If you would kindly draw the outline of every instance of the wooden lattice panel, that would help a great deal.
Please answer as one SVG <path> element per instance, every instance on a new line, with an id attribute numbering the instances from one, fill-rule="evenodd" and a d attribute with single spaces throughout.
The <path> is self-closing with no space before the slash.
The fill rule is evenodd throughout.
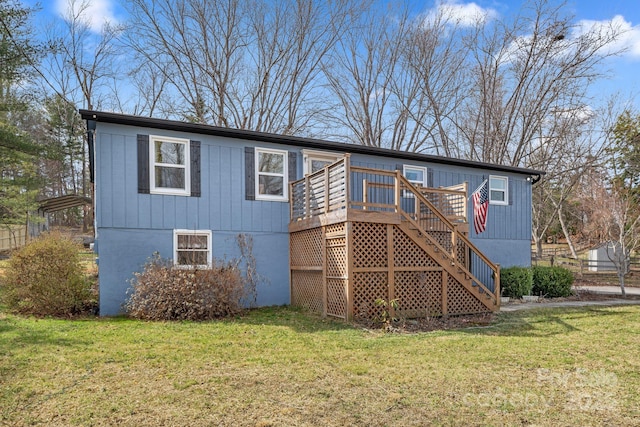
<path id="1" fill-rule="evenodd" d="M 345 223 L 338 223 L 334 224 L 331 224 L 326 226 L 326 231 L 325 229 L 326 234 L 345 234 Z"/>
<path id="2" fill-rule="evenodd" d="M 328 277 L 333 277 L 346 278 L 347 274 L 347 261 L 346 238 L 342 237 L 343 238 L 327 239 L 326 258 L 326 273 Z"/>
<path id="3" fill-rule="evenodd" d="M 440 245 L 444 249 L 449 253 L 451 253 L 452 244 L 451 237 L 451 232 L 445 231 L 433 231 L 429 233 L 431 237 L 435 239 Z"/>
<path id="4" fill-rule="evenodd" d="M 410 318 L 414 317 L 437 316 L 442 314 L 442 271 L 429 271 L 425 272 L 411 271 L 396 271 L 394 275 L 395 281 L 395 299 L 398 299 L 399 307 L 397 313 L 398 315 Z"/>
<path id="5" fill-rule="evenodd" d="M 382 308 L 375 305 L 376 300 L 381 299 L 388 301 L 388 287 L 387 272 L 361 272 L 354 274 L 354 279 L 352 280 L 354 297 L 354 308 L 353 317 L 358 318 L 373 319 L 380 316 L 382 312 Z"/>
<path id="6" fill-rule="evenodd" d="M 448 307 L 448 314 L 465 314 L 491 312 L 485 305 L 484 305 L 473 295 L 468 291 L 458 282 L 453 278 L 449 276 L 447 293 Z"/>
<path id="7" fill-rule="evenodd" d="M 401 230 L 397 227 L 394 226 L 393 230 L 394 250 L 394 266 L 397 267 L 434 267 L 438 265 L 434 260 Z"/>
<path id="8" fill-rule="evenodd" d="M 354 268 L 388 267 L 386 226 L 386 224 L 369 223 L 355 222 L 352 227 L 353 233 L 353 246 Z"/>
<path id="9" fill-rule="evenodd" d="M 342 318 L 346 318 L 347 314 L 347 297 L 346 280 L 338 279 L 327 279 L 327 315 L 335 316 Z"/>
<path id="10" fill-rule="evenodd" d="M 456 253 L 456 257 L 457 261 L 467 268 L 469 267 L 468 256 L 468 252 L 466 244 L 464 244 L 464 242 L 459 241 L 457 244 Z"/>
<path id="11" fill-rule="evenodd" d="M 317 313 L 322 313 L 323 309 L 322 292 L 322 271 L 291 271 L 291 278 L 292 282 L 291 305 L 304 308 Z"/>
<path id="12" fill-rule="evenodd" d="M 315 228 L 293 233 L 290 234 L 290 264 L 292 267 L 299 266 L 322 266 L 322 233 L 320 228 Z"/>

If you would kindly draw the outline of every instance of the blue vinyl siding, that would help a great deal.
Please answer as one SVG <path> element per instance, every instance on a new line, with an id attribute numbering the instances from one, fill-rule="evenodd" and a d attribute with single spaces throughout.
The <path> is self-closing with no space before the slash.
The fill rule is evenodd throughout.
<path id="1" fill-rule="evenodd" d="M 97 246 L 99 253 L 101 293 L 100 300 L 102 314 L 117 314 L 125 298 L 129 279 L 156 250 L 168 258 L 172 257 L 173 229 L 213 230 L 212 250 L 215 258 L 237 257 L 236 235 L 246 233 L 254 237 L 254 255 L 258 264 L 258 272 L 267 279 L 259 288 L 258 301 L 260 305 L 289 303 L 288 242 L 289 204 L 284 202 L 245 200 L 244 147 L 281 148 L 297 154 L 297 176 L 302 177 L 302 154 L 299 147 L 229 138 L 98 122 L 96 138 L 96 202 Z M 353 165 L 394 171 L 399 164 L 426 166 L 433 178 L 433 187 L 452 185 L 467 181 L 470 194 L 489 173 L 509 177 L 511 206 L 490 206 L 486 233 L 476 236 L 471 226 L 470 236 L 491 259 L 503 265 L 529 265 L 531 229 L 531 184 L 526 181 L 526 175 L 500 173 L 463 166 L 402 161 L 394 158 L 360 154 L 353 154 L 351 160 Z M 196 197 L 137 193 L 137 134 L 164 135 L 201 141 L 201 197 Z M 469 202 L 469 219 L 473 212 Z"/>

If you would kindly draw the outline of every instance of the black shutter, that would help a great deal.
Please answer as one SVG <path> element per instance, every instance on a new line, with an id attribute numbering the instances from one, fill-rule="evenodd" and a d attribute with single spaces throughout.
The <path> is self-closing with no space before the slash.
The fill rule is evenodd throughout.
<path id="1" fill-rule="evenodd" d="M 137 155 L 138 177 L 138 193 L 146 194 L 150 194 L 150 185 L 149 166 L 150 162 L 149 153 L 149 135 L 143 135 L 137 134 Z"/>
<path id="2" fill-rule="evenodd" d="M 404 167 L 403 169 L 403 164 L 397 164 L 396 166 L 396 170 L 400 171 L 401 174 L 405 173 L 403 171 Z"/>
<path id="3" fill-rule="evenodd" d="M 252 147 L 245 147 L 245 200 L 255 200 L 255 149 Z"/>
<path id="4" fill-rule="evenodd" d="M 289 181 L 295 181 L 297 178 L 297 154 L 294 152 L 289 151 L 291 152 L 288 152 L 288 177 Z"/>
<path id="5" fill-rule="evenodd" d="M 508 205 L 513 205 L 513 187 L 512 182 L 513 180 L 507 177 L 508 185 L 507 184 L 508 192 Z"/>
<path id="6" fill-rule="evenodd" d="M 434 187 L 434 183 L 433 170 L 431 167 L 428 167 L 427 170 L 427 187 L 432 188 Z"/>
<path id="7" fill-rule="evenodd" d="M 191 175 L 190 180 L 191 192 L 191 196 L 196 197 L 200 197 L 201 195 L 201 142 L 192 140 L 190 143 L 190 171 Z"/>
<path id="8" fill-rule="evenodd" d="M 89 177 L 90 183 L 94 183 L 95 181 L 94 148 L 95 143 L 94 138 L 96 130 L 96 120 L 87 120 L 87 135 L 88 149 L 89 171 Z"/>

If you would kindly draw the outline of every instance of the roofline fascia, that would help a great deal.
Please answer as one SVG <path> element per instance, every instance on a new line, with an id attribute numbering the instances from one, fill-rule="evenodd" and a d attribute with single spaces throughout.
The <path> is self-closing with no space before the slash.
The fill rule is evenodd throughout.
<path id="1" fill-rule="evenodd" d="M 537 176 L 542 177 L 546 172 L 537 170 L 446 157 L 374 147 L 308 138 L 221 127 L 163 119 L 82 109 L 78 111 L 84 120 L 158 129 L 193 133 L 279 144 L 293 145 L 306 148 L 330 150 L 368 155 L 383 156 L 401 159 L 485 169 L 490 170 Z"/>

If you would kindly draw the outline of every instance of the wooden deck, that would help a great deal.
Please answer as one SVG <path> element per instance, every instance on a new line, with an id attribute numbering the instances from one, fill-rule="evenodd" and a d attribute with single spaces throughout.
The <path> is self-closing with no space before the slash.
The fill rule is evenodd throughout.
<path id="1" fill-rule="evenodd" d="M 375 300 L 397 300 L 399 305 L 397 316 L 418 317 L 488 312 L 499 309 L 499 268 L 477 249 L 468 238 L 467 203 L 466 183 L 452 188 L 417 188 L 407 181 L 399 171 L 387 171 L 351 166 L 348 156 L 301 180 L 291 183 L 290 264 L 292 303 L 327 315 L 345 318 L 361 317 L 373 318 L 381 314 Z"/>

